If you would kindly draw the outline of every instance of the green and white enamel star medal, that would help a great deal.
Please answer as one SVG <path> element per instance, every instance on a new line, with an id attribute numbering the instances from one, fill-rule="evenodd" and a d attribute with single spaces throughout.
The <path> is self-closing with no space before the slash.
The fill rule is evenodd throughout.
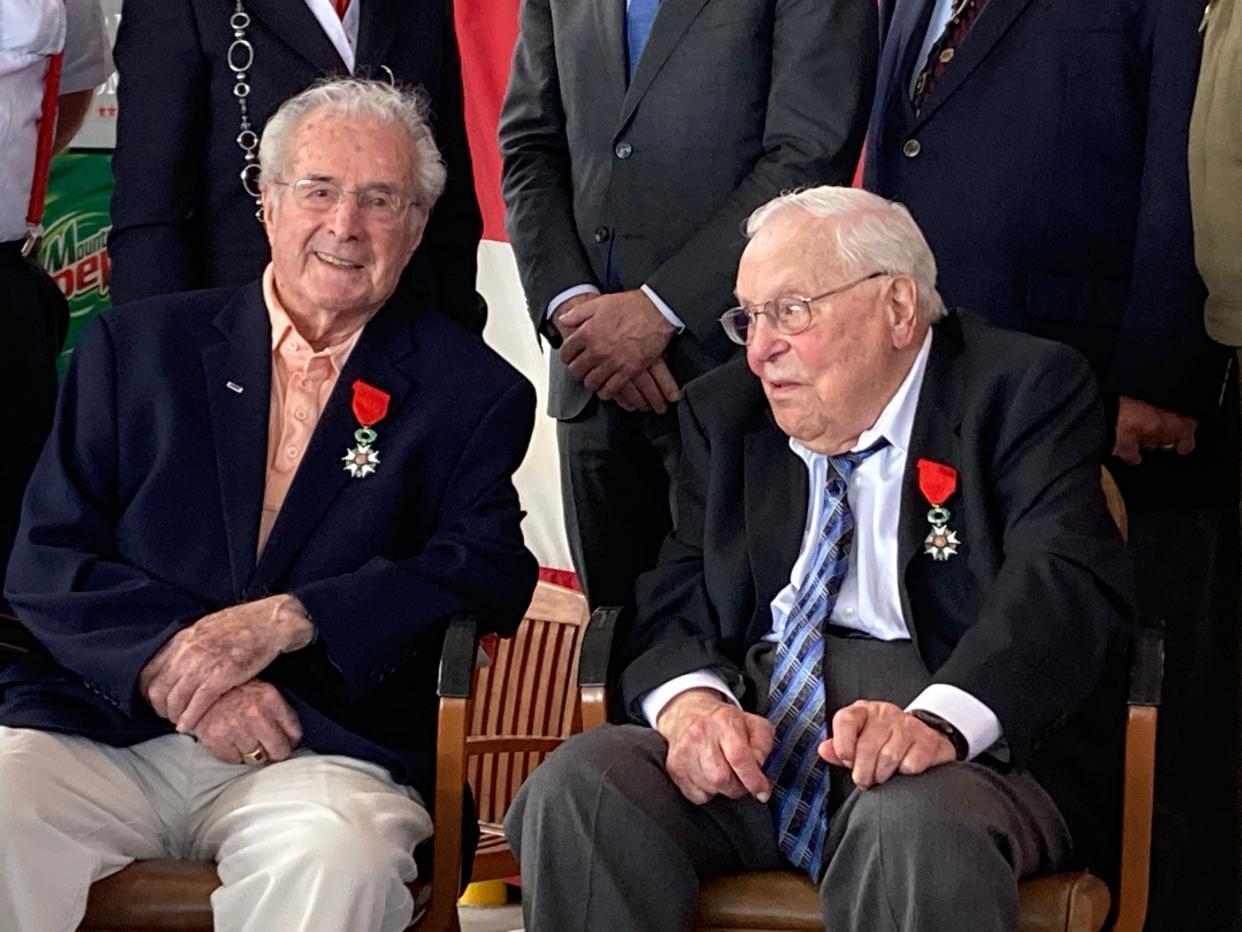
<path id="1" fill-rule="evenodd" d="M 924 542 L 924 554 L 939 562 L 943 562 L 958 554 L 961 543 L 956 531 L 947 526 L 952 513 L 943 505 L 956 490 L 957 473 L 953 467 L 925 459 L 918 459 L 917 466 L 919 488 L 931 507 L 926 515 L 931 528 Z"/>
<path id="2" fill-rule="evenodd" d="M 379 436 L 373 426 L 386 415 L 390 397 L 388 393 L 374 387 L 361 380 L 353 382 L 352 410 L 360 425 L 354 434 L 356 445 L 348 449 L 342 458 L 344 470 L 354 478 L 365 478 L 376 472 L 380 459 L 374 445 Z"/>

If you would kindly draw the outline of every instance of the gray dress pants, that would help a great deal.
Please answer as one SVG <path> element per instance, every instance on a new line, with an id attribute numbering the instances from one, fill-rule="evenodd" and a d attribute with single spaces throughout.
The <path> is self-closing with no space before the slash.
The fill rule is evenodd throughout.
<path id="1" fill-rule="evenodd" d="M 681 932 L 691 927 L 699 883 L 726 872 L 790 868 L 778 848 L 769 807 L 750 797 L 735 801 L 719 797 L 700 807 L 687 801 L 663 771 L 667 744 L 655 730 L 637 725 L 605 726 L 571 739 L 538 768 L 519 793 L 505 822 L 508 838 L 521 863 L 526 932 Z M 902 930 L 1014 930 L 1018 924 L 1017 880 L 1022 876 L 1056 870 L 1071 861 L 1071 843 L 1065 823 L 1049 796 L 1030 776 L 972 762 L 947 764 L 916 776 L 896 776 L 871 790 L 854 789 L 847 770 L 833 769 L 833 798 L 840 801 L 830 821 L 827 866 L 819 886 L 826 925 L 831 932 Z M 833 711 L 859 698 L 885 699 L 906 705 L 929 679 L 910 642 L 881 642 L 863 638 L 831 638 L 827 646 L 828 708 Z M 770 658 L 751 656 L 747 672 L 762 682 Z"/>

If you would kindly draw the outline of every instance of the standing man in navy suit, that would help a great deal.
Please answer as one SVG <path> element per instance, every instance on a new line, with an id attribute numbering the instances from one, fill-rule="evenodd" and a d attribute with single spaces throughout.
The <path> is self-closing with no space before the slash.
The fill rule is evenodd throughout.
<path id="1" fill-rule="evenodd" d="M 1218 746 L 1220 733 L 1234 734 L 1220 657 L 1231 656 L 1236 622 L 1236 453 L 1228 414 L 1219 407 L 1228 371 L 1228 357 L 1206 335 L 1203 320 L 1204 290 L 1194 265 L 1187 171 L 1187 137 L 1199 58 L 1202 4 L 1188 0 L 890 0 L 865 172 L 866 187 L 909 206 L 939 260 L 944 299 L 987 316 L 995 323 L 1065 342 L 1087 355 L 1105 395 L 1114 439 L 1114 470 L 1130 511 L 1130 546 L 1140 567 L 1140 605 L 1169 623 L 1166 709 L 1161 740 L 1161 798 L 1176 808 L 1199 808 L 1204 828 L 1218 821 L 1208 810 L 1233 809 L 1231 750 L 1203 773 L 1183 766 L 1206 741 Z M 1211 865 L 1229 861 L 1202 836 L 1193 843 Z M 1157 858 L 1179 859 L 1158 841 Z M 1183 902 L 1205 902 L 1183 891 Z"/>
<path id="2" fill-rule="evenodd" d="M 263 141 L 263 206 L 273 257 L 260 282 L 164 297 L 109 311 L 94 322 L 75 352 L 52 433 L 27 494 L 5 594 L 41 645 L 0 676 L 0 930 L 31 932 L 77 928 L 90 884 L 136 859 L 170 857 L 215 860 L 223 886 L 212 895 L 215 928 L 224 932 L 398 932 L 411 921 L 415 845 L 429 837 L 436 717 L 435 673 L 446 623 L 461 611 L 478 614 L 503 634 L 515 629 L 534 587 L 537 565 L 522 543 L 519 503 L 510 478 L 526 451 L 534 416 L 533 387 L 463 327 L 392 295 L 445 179 L 420 102 L 385 83 L 350 80 L 309 89 L 278 110 Z"/>
<path id="3" fill-rule="evenodd" d="M 432 126 L 449 171 L 445 193 L 430 220 L 421 246 L 406 272 L 401 286 L 434 299 L 444 313 L 481 332 L 486 312 L 475 292 L 476 255 L 483 225 L 475 197 L 464 123 L 460 64 L 449 2 L 428 0 L 125 0 L 115 53 L 119 79 L 119 105 L 111 238 L 113 304 L 196 288 L 243 284 L 257 278 L 268 260 L 268 247 L 256 214 L 258 140 L 266 122 L 282 102 L 326 75 L 355 75 L 422 88 L 427 96 Z"/>

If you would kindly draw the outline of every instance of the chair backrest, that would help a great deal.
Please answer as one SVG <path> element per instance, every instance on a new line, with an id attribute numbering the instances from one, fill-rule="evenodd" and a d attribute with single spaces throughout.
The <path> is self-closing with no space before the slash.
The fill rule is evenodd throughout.
<path id="1" fill-rule="evenodd" d="M 482 823 L 499 824 L 522 783 L 540 762 L 568 736 L 582 729 L 577 687 L 578 650 L 588 618 L 587 602 L 580 592 L 540 581 L 526 615 L 514 637 L 500 641 L 492 664 L 478 671 L 466 743 L 467 762 L 466 773 Z"/>

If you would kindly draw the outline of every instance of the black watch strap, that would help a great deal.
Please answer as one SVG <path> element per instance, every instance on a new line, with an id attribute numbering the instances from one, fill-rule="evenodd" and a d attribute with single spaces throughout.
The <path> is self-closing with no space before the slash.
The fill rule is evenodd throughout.
<path id="1" fill-rule="evenodd" d="M 948 738 L 954 748 L 956 760 L 965 761 L 969 754 L 969 744 L 965 736 L 954 726 L 946 720 L 936 714 L 920 709 L 913 709 L 908 713 L 924 724 Z"/>

